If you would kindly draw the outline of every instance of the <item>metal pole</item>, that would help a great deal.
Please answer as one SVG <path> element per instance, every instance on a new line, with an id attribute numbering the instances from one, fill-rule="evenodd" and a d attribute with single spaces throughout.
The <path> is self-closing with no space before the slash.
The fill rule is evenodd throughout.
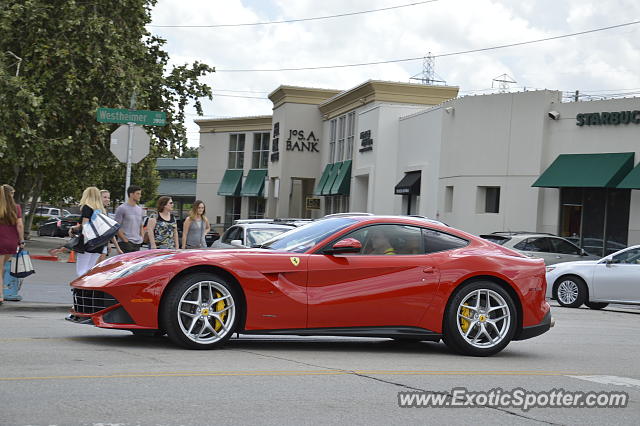
<path id="1" fill-rule="evenodd" d="M 128 134 L 127 157 L 126 169 L 125 190 L 124 199 L 126 203 L 128 201 L 128 197 L 127 190 L 130 186 L 131 174 L 131 160 L 133 149 L 133 135 L 135 123 L 133 122 L 128 123 L 129 128 Z M 136 99 L 136 91 L 134 88 L 130 101 L 130 108 L 131 110 L 135 109 Z"/>
<path id="2" fill-rule="evenodd" d="M 135 123 L 128 123 L 129 128 L 128 135 L 127 161 L 126 166 L 125 194 L 124 199 L 126 203 L 128 200 L 127 187 L 128 189 L 130 185 L 131 175 L 131 160 L 133 148 L 133 132 Z"/>

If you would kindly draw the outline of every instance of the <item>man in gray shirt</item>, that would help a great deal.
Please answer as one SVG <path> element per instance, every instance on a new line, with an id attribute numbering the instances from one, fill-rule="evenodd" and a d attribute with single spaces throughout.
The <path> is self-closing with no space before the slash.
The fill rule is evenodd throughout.
<path id="1" fill-rule="evenodd" d="M 122 251 L 126 253 L 131 252 L 138 251 L 143 241 L 143 225 L 144 213 L 143 209 L 138 205 L 141 198 L 141 187 L 134 185 L 127 187 L 128 201 L 119 206 L 116 210 L 115 219 L 121 226 L 118 232 L 118 236 L 120 241 L 119 245 Z"/>

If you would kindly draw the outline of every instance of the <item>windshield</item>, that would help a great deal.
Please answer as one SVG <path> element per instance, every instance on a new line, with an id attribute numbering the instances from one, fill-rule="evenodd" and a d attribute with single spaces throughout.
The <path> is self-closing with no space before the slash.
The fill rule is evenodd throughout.
<path id="1" fill-rule="evenodd" d="M 262 247 L 276 250 L 291 251 L 289 252 L 301 253 L 305 252 L 313 247 L 328 236 L 349 226 L 356 222 L 353 218 L 330 218 L 314 222 L 295 229 L 286 233 L 281 234 L 270 240 L 264 243 Z"/>
<path id="2" fill-rule="evenodd" d="M 276 236 L 288 231 L 294 228 L 261 228 L 257 229 L 247 229 L 246 246 L 252 247 L 256 245 L 260 245 L 266 241 L 271 239 Z"/>

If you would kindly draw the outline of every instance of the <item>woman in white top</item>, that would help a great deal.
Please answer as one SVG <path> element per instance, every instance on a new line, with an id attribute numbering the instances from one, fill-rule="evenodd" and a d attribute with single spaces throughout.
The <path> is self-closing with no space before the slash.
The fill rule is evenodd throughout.
<path id="1" fill-rule="evenodd" d="M 205 211 L 206 211 L 204 202 L 200 200 L 196 200 L 193 204 L 188 217 L 185 220 L 183 225 L 182 242 L 182 248 L 194 249 L 195 248 L 206 248 L 206 243 L 205 236 L 210 230 L 210 225 L 208 220 L 205 215 Z"/>

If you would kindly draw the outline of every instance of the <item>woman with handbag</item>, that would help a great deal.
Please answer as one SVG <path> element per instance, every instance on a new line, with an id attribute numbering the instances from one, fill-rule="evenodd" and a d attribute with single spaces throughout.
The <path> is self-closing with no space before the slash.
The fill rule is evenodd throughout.
<path id="1" fill-rule="evenodd" d="M 23 237 L 24 231 L 24 227 L 22 219 L 22 214 L 20 206 L 16 204 L 13 198 L 14 188 L 6 184 L 0 186 L 0 288 L 0 306 L 4 300 L 4 279 L 5 263 L 9 261 L 11 257 L 15 255 L 19 246 L 21 249 L 24 245 Z"/>
<path id="2" fill-rule="evenodd" d="M 76 272 L 79 277 L 87 272 L 96 264 L 100 254 L 104 251 L 104 246 L 102 246 L 88 250 L 85 247 L 85 242 L 81 231 L 83 226 L 86 226 L 93 216 L 94 211 L 98 210 L 101 212 L 105 211 L 99 189 L 96 187 L 89 187 L 84 190 L 80 201 L 81 209 L 81 223 L 69 229 L 69 232 L 72 237 L 78 236 L 78 242 L 72 249 L 77 252 L 76 261 Z"/>
<path id="3" fill-rule="evenodd" d="M 208 220 L 205 215 L 205 203 L 201 200 L 196 200 L 192 206 L 188 216 L 185 220 L 183 225 L 182 242 L 182 248 L 190 249 L 203 248 L 207 248 L 206 244 L 205 235 L 210 231 L 210 225 Z"/>
<path id="4" fill-rule="evenodd" d="M 150 249 L 160 248 L 165 249 L 175 249 L 179 248 L 177 225 L 175 218 L 172 213 L 173 203 L 171 197 L 163 196 L 158 199 L 157 206 L 158 215 L 154 217 L 151 217 L 148 222 L 147 231 L 149 235 Z"/>

